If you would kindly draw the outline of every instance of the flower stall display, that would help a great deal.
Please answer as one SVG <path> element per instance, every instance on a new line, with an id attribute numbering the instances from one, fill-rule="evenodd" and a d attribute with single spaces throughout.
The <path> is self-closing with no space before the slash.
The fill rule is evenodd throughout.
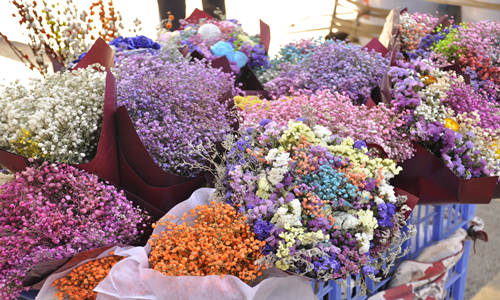
<path id="1" fill-rule="evenodd" d="M 239 112 L 242 128 L 257 126 L 263 118 L 274 121 L 280 126 L 286 125 L 289 120 L 304 118 L 305 122 L 324 126 L 336 135 L 343 138 L 351 137 L 356 140 L 362 140 L 370 144 L 376 144 L 382 147 L 388 157 L 397 161 L 403 161 L 412 157 L 413 149 L 408 135 L 405 131 L 403 116 L 387 105 L 381 104 L 370 108 L 364 105 L 354 105 L 350 99 L 345 95 L 327 90 L 319 90 L 314 93 L 297 92 L 293 96 L 280 98 L 276 100 L 271 100 L 251 98 L 247 101 L 241 101 L 241 95 L 235 98 L 236 105 L 242 108 Z"/>
<path id="2" fill-rule="evenodd" d="M 108 275 L 94 290 L 100 295 L 114 299 L 235 299 L 263 300 L 296 298 L 310 300 L 315 299 L 309 280 L 295 276 L 290 276 L 277 270 L 263 270 L 266 266 L 262 258 L 262 249 L 264 242 L 257 239 L 256 234 L 249 225 L 244 215 L 225 203 L 214 193 L 214 189 L 202 188 L 197 190 L 186 200 L 175 206 L 156 224 L 155 230 L 146 247 L 115 249 L 114 254 L 126 257 L 113 266 Z"/>
<path id="3" fill-rule="evenodd" d="M 213 60 L 216 58 L 225 56 L 229 61 L 232 69 L 234 73 L 239 73 L 241 68 L 247 66 L 252 69 L 261 68 L 267 68 L 269 64 L 266 47 L 262 43 L 258 36 L 251 36 L 244 32 L 241 24 L 236 19 L 226 20 L 218 20 L 203 12 L 195 11 L 192 16 L 184 20 L 180 20 L 181 27 L 175 34 L 169 33 L 162 33 L 159 39 L 165 41 L 172 37 L 179 37 L 181 47 L 186 47 L 189 53 L 196 51 L 208 60 Z M 192 17 L 201 13 L 201 17 Z"/>
<path id="4" fill-rule="evenodd" d="M 101 131 L 106 80 L 106 74 L 102 69 L 92 66 L 75 70 L 55 73 L 41 80 L 33 80 L 30 85 L 25 86 L 19 83 L 15 83 L 3 89 L 0 98 L 0 148 L 13 153 L 27 157 L 75 164 L 87 162 L 95 156 Z"/>
<path id="5" fill-rule="evenodd" d="M 201 145 L 209 141 L 214 143 L 222 141 L 223 137 L 230 129 L 234 119 L 230 111 L 228 98 L 235 94 L 233 75 L 208 67 L 204 61 L 169 61 L 168 57 L 160 54 L 144 53 L 140 55 L 132 55 L 125 57 L 117 67 L 116 72 L 118 77 L 117 96 L 118 103 L 126 108 L 144 145 L 153 159 L 164 171 L 182 176 L 193 177 L 200 174 L 200 170 L 192 168 L 193 163 L 202 162 L 202 158 L 191 151 L 193 146 Z"/>
<path id="6" fill-rule="evenodd" d="M 393 160 L 371 156 L 364 141 L 338 137 L 321 124 L 311 127 L 300 121 L 290 121 L 286 126 L 280 126 L 275 122 L 265 119 L 258 126 L 247 129 L 228 151 L 226 158 L 226 174 L 218 190 L 225 200 L 246 216 L 254 231 L 258 240 L 265 241 L 264 253 L 268 261 L 282 270 L 321 280 L 330 280 L 363 274 L 367 276 L 380 275 L 383 263 L 389 262 L 397 256 L 400 243 L 404 235 L 401 230 L 406 223 L 405 213 L 411 209 L 406 205 L 407 197 L 397 195 L 389 180 L 402 171 Z"/>
<path id="7" fill-rule="evenodd" d="M 287 95 L 298 89 L 305 89 L 313 91 L 320 89 L 329 89 L 333 91 L 343 92 L 356 103 L 365 103 L 368 99 L 373 88 L 377 87 L 380 83 L 389 66 L 389 61 L 379 53 L 363 49 L 359 46 L 344 42 L 332 41 L 328 41 L 323 44 L 315 48 L 309 56 L 300 63 L 288 67 L 272 80 L 265 84 L 265 88 L 273 95 L 278 97 L 283 95 Z"/>
<path id="8" fill-rule="evenodd" d="M 100 181 L 96 176 L 68 165 L 44 162 L 39 165 L 30 166 L 23 171 L 17 173 L 14 179 L 0 186 L 0 208 L 3 213 L 0 220 L 0 294 L 2 299 L 15 299 L 23 289 L 22 280 L 36 264 L 70 257 L 82 251 L 108 245 L 134 243 L 144 231 L 149 218 L 139 209 L 134 207 L 124 194 L 113 186 Z"/>

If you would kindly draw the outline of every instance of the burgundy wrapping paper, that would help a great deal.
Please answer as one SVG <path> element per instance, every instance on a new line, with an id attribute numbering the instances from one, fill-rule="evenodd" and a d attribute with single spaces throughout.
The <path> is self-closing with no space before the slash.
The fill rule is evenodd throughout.
<path id="1" fill-rule="evenodd" d="M 267 95 L 267 91 L 266 93 L 263 85 L 252 70 L 247 65 L 240 69 L 240 75 L 239 73 L 235 81 L 239 84 L 241 84 L 240 88 L 245 91 L 253 91 L 257 92 L 262 95 Z"/>
<path id="2" fill-rule="evenodd" d="M 190 180 L 190 178 L 179 176 L 165 172 L 155 163 L 140 139 L 136 131 L 133 123 L 128 114 L 127 110 L 124 106 L 120 106 L 116 112 L 117 129 L 119 150 L 122 157 L 126 159 L 127 164 L 135 171 L 135 173 L 147 183 L 156 186 L 161 186 L 166 187 L 186 182 Z"/>
<path id="3" fill-rule="evenodd" d="M 114 53 L 112 49 L 102 38 L 98 38 L 94 44 L 84 57 L 77 64 L 73 69 L 85 68 L 90 65 L 98 63 L 106 68 L 111 68 L 114 64 Z"/>
<path id="4" fill-rule="evenodd" d="M 119 173 L 117 153 L 116 130 L 114 116 L 116 109 L 116 82 L 115 78 L 111 72 L 107 69 L 106 80 L 106 88 L 102 123 L 100 136 L 97 148 L 97 152 L 94 158 L 90 162 L 76 165 L 79 168 L 85 170 L 98 176 L 102 179 L 106 180 L 116 185 L 119 185 Z"/>
<path id="5" fill-rule="evenodd" d="M 114 115 L 116 111 L 116 79 L 109 70 L 114 64 L 114 53 L 110 46 L 102 39 L 99 37 L 89 51 L 75 67 L 74 69 L 85 68 L 93 64 L 98 63 L 107 69 L 106 80 L 106 86 L 103 113 L 103 117 L 100 136 L 96 155 L 90 162 L 76 165 L 78 167 L 91 173 L 95 174 L 101 178 L 117 185 L 119 184 L 119 173 L 115 122 Z"/>
<path id="6" fill-rule="evenodd" d="M 223 72 L 228 73 L 232 73 L 232 69 L 231 68 L 230 63 L 226 56 L 221 56 L 211 61 L 211 66 L 214 68 L 221 68 Z"/>
<path id="7" fill-rule="evenodd" d="M 259 20 L 260 30 L 260 39 L 266 51 L 267 54 L 270 46 L 271 34 L 269 25 L 261 20 Z"/>
<path id="8" fill-rule="evenodd" d="M 111 72 L 107 69 L 106 80 L 106 88 L 104 97 L 103 116 L 101 130 L 96 154 L 90 162 L 82 164 L 76 165 L 79 168 L 94 174 L 105 180 L 109 181 L 114 184 L 119 184 L 118 164 L 118 160 L 116 144 L 116 131 L 115 127 L 114 114 L 116 110 L 116 88 L 115 79 Z M 103 63 L 105 67 L 110 67 L 113 63 L 113 51 L 102 39 L 98 39 L 84 58 L 75 68 L 83 68 L 95 63 Z M 0 164 L 14 172 L 18 172 L 23 170 L 28 166 L 26 157 L 0 150 Z"/>
<path id="9" fill-rule="evenodd" d="M 420 198 L 419 203 L 424 204 L 467 203 L 476 204 L 486 204 L 490 202 L 496 187 L 498 177 L 484 177 L 468 179 L 462 179 L 455 175 L 440 159 L 420 145 L 415 145 L 416 152 L 414 157 L 406 161 L 402 164 L 403 170 L 393 181 L 394 185 L 415 195 Z"/>
<path id="10" fill-rule="evenodd" d="M 215 18 L 206 12 L 198 9 L 196 8 L 191 14 L 188 18 L 184 19 L 189 23 L 194 24 L 198 24 L 201 18 L 202 19 L 211 20 L 215 19 Z"/>
<path id="11" fill-rule="evenodd" d="M 374 38 L 364 46 L 363 49 L 370 50 L 368 51 L 373 50 L 379 53 L 380 53 L 385 57 L 389 52 L 389 50 L 376 38 Z"/>
<path id="12" fill-rule="evenodd" d="M 183 177 L 168 173 L 162 170 L 152 159 L 139 137 L 125 107 L 121 106 L 117 110 L 116 114 L 118 138 L 120 181 L 120 186 L 128 192 L 133 194 L 132 200 L 151 214 L 154 220 L 161 218 L 168 210 L 191 195 L 193 191 L 201 187 L 205 184 L 205 177 L 201 176 L 194 178 Z"/>

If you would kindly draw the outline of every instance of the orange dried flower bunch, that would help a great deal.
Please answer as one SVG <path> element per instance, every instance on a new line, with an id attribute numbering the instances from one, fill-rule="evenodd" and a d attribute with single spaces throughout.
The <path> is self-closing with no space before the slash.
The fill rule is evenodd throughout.
<path id="1" fill-rule="evenodd" d="M 89 27 L 89 31 L 98 30 L 98 35 L 102 38 L 108 42 L 118 37 L 119 35 L 119 27 L 123 28 L 121 23 L 122 19 L 121 15 L 115 10 L 114 5 L 112 0 L 108 0 L 107 7 L 102 0 L 92 3 L 90 7 L 90 15 L 87 21 Z M 99 19 L 97 21 L 92 18 L 96 13 L 95 8 L 98 12 Z M 91 38 L 93 41 L 96 37 L 92 35 Z M 99 23 L 92 26 L 92 23 Z"/>
<path id="2" fill-rule="evenodd" d="M 234 275 L 247 282 L 251 282 L 261 275 L 265 266 L 256 264 L 257 260 L 263 257 L 262 250 L 266 242 L 256 239 L 252 230 L 246 222 L 246 218 L 226 203 L 212 202 L 211 205 L 202 205 L 198 206 L 182 217 L 183 222 L 187 217 L 193 217 L 194 221 L 177 224 L 174 217 L 164 217 L 152 227 L 165 226 L 165 230 L 158 235 L 153 235 L 150 244 L 152 248 L 149 259 L 150 267 L 169 276 L 179 276 Z"/>
<path id="3" fill-rule="evenodd" d="M 167 20 L 164 20 L 165 25 L 164 25 L 167 30 L 173 29 L 172 28 L 172 22 L 175 18 L 173 14 L 172 15 L 170 11 L 167 12 L 168 17 Z"/>
<path id="4" fill-rule="evenodd" d="M 98 294 L 92 291 L 108 274 L 112 267 L 124 257 L 120 256 L 116 256 L 111 253 L 111 256 L 104 257 L 99 259 L 93 260 L 79 266 L 74 269 L 64 277 L 60 278 L 53 282 L 53 286 L 57 288 L 58 292 L 56 294 L 57 299 L 84 300 L 95 300 Z"/>

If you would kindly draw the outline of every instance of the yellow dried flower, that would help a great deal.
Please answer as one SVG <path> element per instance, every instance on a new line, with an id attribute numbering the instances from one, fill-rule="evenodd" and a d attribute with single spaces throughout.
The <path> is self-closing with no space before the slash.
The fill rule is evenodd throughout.
<path id="1" fill-rule="evenodd" d="M 444 126 L 447 128 L 451 129 L 456 132 L 459 131 L 460 127 L 459 123 L 453 119 L 451 118 L 445 118 L 444 121 Z"/>

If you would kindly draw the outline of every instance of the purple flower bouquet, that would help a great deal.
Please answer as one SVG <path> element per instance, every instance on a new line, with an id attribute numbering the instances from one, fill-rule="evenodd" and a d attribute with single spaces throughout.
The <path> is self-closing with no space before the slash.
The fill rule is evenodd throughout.
<path id="1" fill-rule="evenodd" d="M 120 106 L 117 111 L 119 154 L 122 185 L 141 198 L 145 199 L 156 208 L 154 217 L 160 217 L 178 202 L 185 199 L 204 183 L 202 170 L 196 167 L 201 164 L 209 164 L 202 156 L 212 151 L 207 146 L 201 155 L 192 150 L 203 145 L 220 143 L 236 122 L 236 118 L 232 115 L 230 99 L 236 92 L 234 85 L 234 75 L 209 67 L 206 60 L 172 60 L 163 53 L 142 53 L 124 57 L 116 69 L 118 76 L 118 101 Z"/>
<path id="2" fill-rule="evenodd" d="M 280 73 L 276 78 L 266 83 L 265 87 L 271 94 L 278 97 L 291 94 L 294 90 L 303 89 L 314 91 L 321 89 L 330 89 L 328 90 L 344 93 L 356 103 L 365 103 L 370 96 L 372 89 L 379 86 L 383 76 L 387 71 L 389 67 L 389 60 L 385 58 L 378 52 L 365 50 L 358 46 L 342 42 L 327 41 L 323 44 L 313 49 L 310 55 L 297 64 L 291 65 Z"/>

